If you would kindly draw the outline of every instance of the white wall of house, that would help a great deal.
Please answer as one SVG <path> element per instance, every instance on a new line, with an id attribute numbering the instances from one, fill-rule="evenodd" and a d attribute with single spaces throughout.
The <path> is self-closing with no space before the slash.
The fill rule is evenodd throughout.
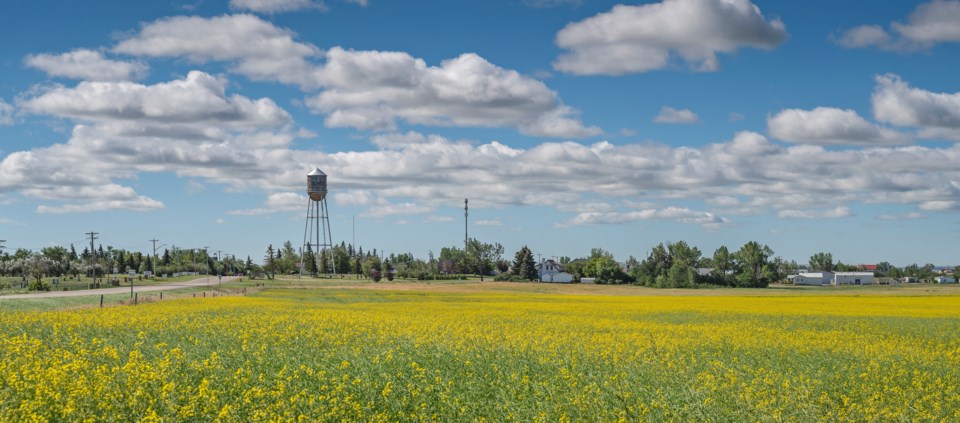
<path id="1" fill-rule="evenodd" d="M 936 283 L 942 284 L 957 283 L 955 277 L 949 276 L 939 276 L 934 279 Z"/>
<path id="2" fill-rule="evenodd" d="M 837 272 L 834 274 L 833 283 L 835 285 L 872 285 L 874 282 L 874 274 L 871 272 Z"/>
<path id="3" fill-rule="evenodd" d="M 790 276 L 790 280 L 792 281 L 794 285 L 809 285 L 818 286 L 824 284 L 822 276 L 818 275 L 806 275 L 803 274 L 799 275 L 794 275 Z"/>
<path id="4" fill-rule="evenodd" d="M 564 272 L 558 272 L 556 273 L 545 273 L 542 280 L 543 282 L 564 283 L 571 283 L 574 279 L 574 275 Z"/>

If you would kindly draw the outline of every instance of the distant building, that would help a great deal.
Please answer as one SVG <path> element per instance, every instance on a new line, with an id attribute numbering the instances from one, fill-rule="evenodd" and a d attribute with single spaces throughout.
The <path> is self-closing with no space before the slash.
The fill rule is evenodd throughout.
<path id="1" fill-rule="evenodd" d="M 832 285 L 872 285 L 874 282 L 874 272 L 836 272 L 833 277 Z"/>
<path id="2" fill-rule="evenodd" d="M 952 276 L 940 276 L 934 278 L 935 283 L 942 284 L 948 284 L 957 283 L 956 278 Z"/>
<path id="3" fill-rule="evenodd" d="M 814 285 L 812 286 L 828 285 L 832 283 L 833 277 L 833 272 L 802 272 L 797 275 L 792 275 L 788 276 L 788 280 L 792 282 L 795 285 Z"/>
<path id="4" fill-rule="evenodd" d="M 573 275 L 564 271 L 563 265 L 551 259 L 548 259 L 539 264 L 536 265 L 536 270 L 542 282 L 567 283 L 571 283 L 574 279 Z"/>

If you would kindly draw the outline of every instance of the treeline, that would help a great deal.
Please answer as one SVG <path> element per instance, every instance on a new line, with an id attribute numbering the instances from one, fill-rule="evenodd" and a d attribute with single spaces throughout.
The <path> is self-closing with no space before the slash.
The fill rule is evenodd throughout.
<path id="1" fill-rule="evenodd" d="M 0 276 L 17 277 L 30 280 L 30 290 L 49 290 L 49 285 L 43 281 L 43 277 L 75 277 L 84 276 L 102 278 L 112 274 L 126 274 L 130 272 L 141 274 L 151 273 L 161 275 L 189 272 L 213 274 L 246 273 L 254 267 L 253 261 L 248 256 L 245 262 L 233 256 L 218 257 L 209 255 L 204 249 L 164 249 L 162 254 L 156 257 L 140 252 L 119 249 L 109 246 L 105 249 L 101 244 L 93 253 L 86 247 L 79 254 L 72 243 L 69 248 L 58 246 L 45 247 L 38 251 L 19 248 L 13 254 L 5 253 L 0 256 Z"/>
<path id="2" fill-rule="evenodd" d="M 773 257 L 774 252 L 768 246 L 752 241 L 747 243 L 736 251 L 730 252 L 727 247 L 721 246 L 709 257 L 703 255 L 701 251 L 683 241 L 656 245 L 644 260 L 640 261 L 632 256 L 623 264 L 619 263 L 611 253 L 600 248 L 593 248 L 589 257 L 575 259 L 560 257 L 559 262 L 567 273 L 571 273 L 576 281 L 586 278 L 592 278 L 596 284 L 631 284 L 663 288 L 690 288 L 706 285 L 741 287 L 764 287 L 785 277 L 788 266 L 782 259 Z M 516 255 L 509 272 L 500 276 L 500 280 L 535 280 L 540 276 L 536 270 L 529 247 L 524 246 Z"/>

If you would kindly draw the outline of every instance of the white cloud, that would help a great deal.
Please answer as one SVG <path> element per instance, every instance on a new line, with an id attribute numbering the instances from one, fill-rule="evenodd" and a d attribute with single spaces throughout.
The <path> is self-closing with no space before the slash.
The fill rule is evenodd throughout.
<path id="1" fill-rule="evenodd" d="M 874 47 L 887 50 L 898 50 L 903 51 L 927 49 L 939 43 L 950 42 L 960 42 L 960 1 L 952 0 L 935 0 L 918 5 L 907 18 L 905 22 L 892 22 L 889 31 L 878 25 L 861 25 L 842 32 L 834 39 L 842 47 L 855 48 Z"/>
<path id="2" fill-rule="evenodd" d="M 403 52 L 353 51 L 335 47 L 327 52 L 325 65 L 317 71 L 318 80 L 325 90 L 305 102 L 313 111 L 326 114 L 326 125 L 333 127 L 349 127 L 368 130 L 394 130 L 398 119 L 417 125 L 444 126 L 517 127 L 523 134 L 547 137 L 585 137 L 602 133 L 599 128 L 585 126 L 580 122 L 577 111 L 561 103 L 556 93 L 539 81 L 492 64 L 476 54 L 467 54 L 442 62 L 440 66 L 429 66 L 423 61 Z"/>
<path id="3" fill-rule="evenodd" d="M 658 115 L 654 118 L 654 122 L 660 123 L 679 124 L 691 124 L 696 123 L 700 120 L 697 114 L 688 109 L 677 109 L 667 106 L 663 106 Z"/>
<path id="4" fill-rule="evenodd" d="M 947 138 L 960 141 L 960 92 L 954 93 L 939 93 L 911 87 L 895 75 L 888 74 L 876 77 L 877 84 L 872 97 L 873 114 L 876 119 L 880 121 L 900 126 L 907 126 L 921 128 L 920 136 L 928 138 Z"/>
<path id="5" fill-rule="evenodd" d="M 849 217 L 853 215 L 852 211 L 847 206 L 840 206 L 830 209 L 792 209 L 782 210 L 777 213 L 778 217 L 785 218 L 810 219 L 829 219 Z"/>
<path id="6" fill-rule="evenodd" d="M 13 125 L 14 122 L 13 117 L 13 106 L 7 103 L 2 99 L 0 99 L 0 126 L 5 125 Z"/>
<path id="7" fill-rule="evenodd" d="M 835 38 L 835 42 L 843 47 L 852 48 L 875 47 L 881 47 L 890 45 L 892 38 L 883 28 L 877 25 L 864 25 L 855 27 L 841 33 Z"/>
<path id="8" fill-rule="evenodd" d="M 407 203 L 379 205 L 368 209 L 361 214 L 361 216 L 368 217 L 382 217 L 400 215 L 408 215 L 423 214 L 432 212 L 435 208 L 410 202 L 405 202 Z"/>
<path id="9" fill-rule="evenodd" d="M 699 71 L 715 71 L 719 66 L 716 54 L 733 52 L 741 47 L 772 49 L 787 40 L 787 33 L 780 19 L 767 20 L 750 0 L 665 0 L 658 3 L 633 6 L 629 5 L 617 5 L 611 10 L 568 25 L 557 34 L 556 42 L 559 47 L 569 50 L 554 62 L 554 68 L 564 72 L 582 75 L 618 75 L 662 69 L 669 66 L 672 60 L 679 59 Z"/>
<path id="10" fill-rule="evenodd" d="M 322 55 L 322 51 L 313 45 L 294 41 L 294 32 L 278 27 L 253 15 L 240 14 L 209 18 L 180 16 L 161 19 L 144 25 L 135 35 L 120 42 L 113 48 L 113 52 L 146 57 L 185 57 L 194 62 L 224 61 L 233 63 L 233 71 L 256 80 L 271 80 L 313 88 L 317 84 L 312 74 L 314 66 L 308 59 Z"/>
<path id="11" fill-rule="evenodd" d="M 476 225 L 483 226 L 501 226 L 502 224 L 501 220 L 499 219 L 480 219 L 475 222 Z"/>
<path id="12" fill-rule="evenodd" d="M 259 13 L 271 14 L 297 11 L 304 10 L 318 10 L 325 11 L 327 8 L 323 1 L 303 0 L 230 0 L 229 7 L 234 10 L 247 10 Z"/>
<path id="13" fill-rule="evenodd" d="M 239 216 L 256 216 L 284 212 L 306 211 L 307 197 L 301 194 L 293 192 L 279 192 L 268 195 L 262 208 L 246 209 L 228 211 L 227 214 Z"/>
<path id="14" fill-rule="evenodd" d="M 135 198 L 115 200 L 95 200 L 84 203 L 70 203 L 57 206 L 39 205 L 36 211 L 43 214 L 56 214 L 98 212 L 116 210 L 124 210 L 145 212 L 164 208 L 163 203 L 144 196 L 139 196 Z"/>
<path id="15" fill-rule="evenodd" d="M 131 82 L 82 82 L 74 88 L 56 86 L 34 97 L 23 100 L 19 107 L 28 112 L 95 121 L 129 121 L 178 125 L 215 122 L 238 126 L 276 126 L 290 123 L 290 115 L 268 98 L 253 100 L 237 95 L 225 96 L 226 81 L 199 71 L 191 71 L 185 78 L 155 85 L 144 85 Z"/>
<path id="16" fill-rule="evenodd" d="M 196 62 L 223 61 L 233 63 L 231 70 L 256 80 L 268 80 L 297 85 L 307 91 L 320 90 L 305 101 L 313 112 L 326 114 L 325 122 L 328 127 L 346 127 L 364 130 L 394 130 L 399 120 L 414 125 L 488 127 L 514 127 L 526 135 L 562 138 L 588 137 L 602 133 L 600 128 L 584 125 L 580 120 L 578 111 L 562 103 L 557 94 L 540 81 L 497 66 L 473 53 L 467 53 L 433 66 L 404 52 L 357 51 L 334 47 L 325 52 L 311 44 L 295 41 L 295 34 L 252 15 L 230 15 L 211 18 L 177 17 L 163 19 L 144 25 L 137 34 L 118 43 L 114 48 L 114 52 L 149 57 L 183 57 Z"/>
<path id="17" fill-rule="evenodd" d="M 142 79 L 148 71 L 148 67 L 145 63 L 137 61 L 131 62 L 105 59 L 100 51 L 79 49 L 57 55 L 47 54 L 28 55 L 24 60 L 27 65 L 43 71 L 52 77 L 61 77 L 94 81 L 111 81 L 134 80 Z"/>
<path id="18" fill-rule="evenodd" d="M 906 135 L 891 129 L 882 127 L 867 121 L 852 110 L 824 107 L 819 107 L 812 110 L 792 109 L 787 109 L 767 119 L 768 129 L 771 135 L 779 139 L 790 142 L 804 144 L 837 145 L 884 145 L 909 143 L 911 139 Z"/>
<path id="19" fill-rule="evenodd" d="M 226 223 L 226 220 L 222 218 L 219 218 L 215 220 L 216 225 L 217 224 L 222 224 Z"/>
<path id="20" fill-rule="evenodd" d="M 908 213 L 896 214 L 882 214 L 875 217 L 879 220 L 895 221 L 900 220 L 909 220 L 925 218 L 926 216 L 925 214 L 917 212 L 906 212 Z"/>
<path id="21" fill-rule="evenodd" d="M 347 0 L 348 2 L 357 4 L 358 5 L 362 7 L 366 7 L 369 5 L 369 1 L 367 0 Z"/>
<path id="22" fill-rule="evenodd" d="M 623 212 L 588 212 L 580 213 L 560 226 L 607 224 L 619 224 L 650 220 L 673 220 L 683 223 L 696 224 L 708 228 L 716 228 L 730 222 L 729 220 L 709 212 L 692 210 L 687 208 L 673 207 L 669 207 L 661 209 L 651 209 Z"/>
<path id="23" fill-rule="evenodd" d="M 926 201 L 920 204 L 919 209 L 927 211 L 953 211 L 960 210 L 960 201 L 956 200 L 932 200 L 930 201 Z"/>
<path id="24" fill-rule="evenodd" d="M 454 218 L 449 216 L 445 216 L 431 215 L 426 218 L 425 221 L 431 223 L 440 223 L 451 222 L 455 220 Z"/>

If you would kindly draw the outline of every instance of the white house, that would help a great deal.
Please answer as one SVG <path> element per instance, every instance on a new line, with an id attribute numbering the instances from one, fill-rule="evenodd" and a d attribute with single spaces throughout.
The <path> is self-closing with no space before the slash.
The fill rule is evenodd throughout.
<path id="1" fill-rule="evenodd" d="M 825 285 L 829 285 L 833 279 L 833 272 L 802 272 L 798 275 L 791 275 L 787 278 L 795 285 L 812 285 L 816 286 Z"/>
<path id="2" fill-rule="evenodd" d="M 874 274 L 871 272 L 835 272 L 832 283 L 835 285 L 872 285 L 874 282 Z"/>
<path id="3" fill-rule="evenodd" d="M 955 277 L 949 276 L 940 276 L 934 278 L 934 281 L 939 284 L 948 284 L 957 283 Z"/>
<path id="4" fill-rule="evenodd" d="M 537 265 L 536 264 L 536 269 L 541 281 L 543 282 L 566 283 L 572 283 L 575 277 L 571 274 L 563 271 L 563 265 L 551 259 L 548 259 Z"/>

